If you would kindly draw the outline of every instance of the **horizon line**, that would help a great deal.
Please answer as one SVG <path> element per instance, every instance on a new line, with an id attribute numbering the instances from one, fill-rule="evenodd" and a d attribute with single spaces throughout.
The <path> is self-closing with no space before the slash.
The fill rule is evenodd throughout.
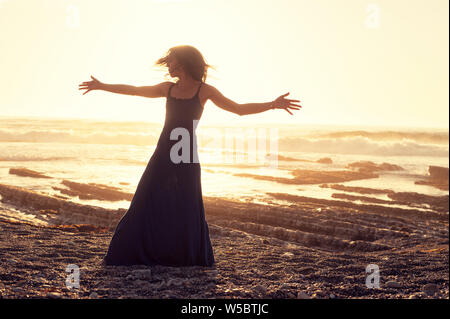
<path id="1" fill-rule="evenodd" d="M 19 119 L 23 119 L 58 120 L 70 120 L 89 121 L 127 123 L 145 123 L 157 125 L 164 125 L 164 123 L 147 121 L 139 120 L 124 120 L 104 119 L 93 117 L 88 117 L 84 118 L 80 117 L 62 117 L 40 116 L 33 115 L 25 116 L 0 115 L 0 118 Z M 367 127 L 388 128 L 395 129 L 397 126 L 389 125 L 365 124 L 343 123 L 339 124 L 333 123 L 298 123 L 274 122 L 263 122 L 259 123 L 252 123 L 255 125 L 265 125 L 302 126 L 325 126 L 348 127 Z M 449 126 L 445 127 L 425 126 L 397 125 L 398 128 L 429 129 L 440 130 L 450 130 Z M 220 123 L 212 123 L 210 124 L 205 124 L 205 126 L 213 125 L 224 126 L 237 126 L 233 123 L 224 124 Z"/>

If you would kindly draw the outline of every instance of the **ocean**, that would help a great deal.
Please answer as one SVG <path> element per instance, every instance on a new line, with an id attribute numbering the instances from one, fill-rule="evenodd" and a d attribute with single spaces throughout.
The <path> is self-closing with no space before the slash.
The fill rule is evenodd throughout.
<path id="1" fill-rule="evenodd" d="M 415 192 L 433 196 L 448 195 L 448 191 L 413 183 L 427 176 L 429 165 L 448 167 L 449 159 L 449 131 L 444 129 L 401 128 L 311 125 L 260 125 L 253 127 L 223 126 L 204 126 L 201 122 L 197 128 L 199 161 L 202 168 L 202 190 L 204 196 L 214 196 L 258 203 L 276 202 L 266 192 L 283 193 L 331 200 L 335 189 L 319 187 L 323 183 L 307 184 L 284 183 L 270 178 L 263 180 L 239 174 L 250 174 L 278 178 L 292 178 L 292 170 L 345 170 L 350 163 L 368 161 L 378 164 L 387 163 L 400 166 L 405 170 L 377 172 L 380 177 L 341 182 L 342 185 L 389 189 L 399 192 Z M 61 194 L 52 187 L 65 187 L 60 183 L 65 180 L 81 183 L 94 183 L 116 187 L 125 192 L 134 193 L 140 178 L 156 146 L 163 124 L 144 122 L 112 122 L 76 119 L 0 118 L 0 183 L 17 186 L 48 194 Z M 249 136 L 254 133 L 261 137 L 266 137 L 260 145 L 263 154 L 277 154 L 276 168 L 266 157 L 265 162 L 250 163 L 248 159 L 224 163 L 224 151 L 243 151 L 223 141 L 234 131 L 234 137 L 248 147 Z M 74 202 L 114 209 L 128 208 L 130 201 L 113 201 L 83 200 L 73 196 Z M 46 179 L 18 176 L 9 173 L 10 168 L 25 168 L 40 172 L 53 178 Z M 369 196 L 381 199 L 390 200 L 385 194 Z M 316 160 L 329 158 L 332 162 L 320 163 Z"/>

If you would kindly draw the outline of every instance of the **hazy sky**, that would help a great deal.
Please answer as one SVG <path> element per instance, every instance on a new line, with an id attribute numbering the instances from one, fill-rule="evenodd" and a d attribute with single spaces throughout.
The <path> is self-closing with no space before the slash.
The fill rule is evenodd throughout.
<path id="1" fill-rule="evenodd" d="M 165 98 L 152 99 L 93 91 L 83 96 L 77 85 L 89 80 L 91 75 L 106 83 L 120 83 L 136 85 L 152 85 L 164 81 L 164 73 L 152 65 L 173 45 L 191 44 L 201 51 L 209 64 L 215 65 L 218 71 L 210 70 L 207 82 L 215 86 L 227 97 L 239 103 L 268 102 L 289 91 L 290 97 L 302 100 L 302 108 L 292 116 L 282 109 L 241 117 L 218 108 L 208 100 L 201 122 L 206 124 L 235 122 L 250 123 L 273 122 L 291 124 L 340 124 L 433 127 L 449 128 L 449 51 L 448 0 L 385 0 L 381 1 L 337 0 L 170 0 L 0 0 L 0 116 L 22 116 L 65 117 L 164 122 Z"/>

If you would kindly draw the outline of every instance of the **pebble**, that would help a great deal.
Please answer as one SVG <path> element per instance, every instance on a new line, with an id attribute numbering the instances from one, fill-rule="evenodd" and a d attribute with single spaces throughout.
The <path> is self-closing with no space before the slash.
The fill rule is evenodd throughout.
<path id="1" fill-rule="evenodd" d="M 47 281 L 45 278 L 38 276 L 34 278 L 34 281 L 38 283 L 46 283 Z"/>
<path id="2" fill-rule="evenodd" d="M 265 286 L 261 285 L 257 285 L 253 287 L 253 290 L 258 293 L 262 294 L 266 294 L 267 290 L 267 288 Z"/>
<path id="3" fill-rule="evenodd" d="M 283 283 L 280 288 L 281 289 L 289 289 L 290 285 L 289 287 L 289 284 L 285 283 Z"/>
<path id="4" fill-rule="evenodd" d="M 205 286 L 204 285 L 204 290 L 214 290 L 217 286 L 217 284 L 216 284 L 212 282 L 210 283 Z M 184 282 L 185 285 L 188 283 Z"/>
<path id="5" fill-rule="evenodd" d="M 182 281 L 178 279 L 172 278 L 173 279 L 169 279 L 167 282 L 167 286 L 173 286 L 171 285 L 178 286 L 179 286 L 183 284 L 183 282 Z"/>
<path id="6" fill-rule="evenodd" d="M 290 252 L 286 252 L 282 254 L 281 257 L 288 258 L 289 258 L 289 259 L 294 257 L 294 254 Z"/>
<path id="7" fill-rule="evenodd" d="M 140 269 L 138 270 L 133 270 L 131 275 L 136 278 L 141 279 L 151 279 L 151 273 L 152 275 L 151 269 Z"/>
<path id="8" fill-rule="evenodd" d="M 148 283 L 147 281 L 143 281 L 143 280 L 138 279 L 134 281 L 134 284 L 137 286 L 142 286 L 147 284 Z"/>
<path id="9" fill-rule="evenodd" d="M 219 273 L 217 269 L 212 269 L 214 270 L 210 270 L 206 271 L 206 275 L 207 274 L 211 276 L 217 276 Z"/>
<path id="10" fill-rule="evenodd" d="M 389 288 L 400 288 L 401 286 L 401 284 L 395 281 L 390 281 L 386 282 L 385 286 Z"/>
<path id="11" fill-rule="evenodd" d="M 337 297 L 333 294 L 331 294 L 329 295 L 330 299 L 334 299 Z"/>
<path id="12" fill-rule="evenodd" d="M 47 298 L 58 299 L 62 298 L 62 295 L 60 293 L 56 292 L 51 292 L 47 293 Z"/>
<path id="13" fill-rule="evenodd" d="M 310 296 L 304 292 L 301 291 L 297 293 L 297 299 L 310 299 Z"/>
<path id="14" fill-rule="evenodd" d="M 429 296 L 433 296 L 438 292 L 438 288 L 436 284 L 427 284 L 422 288 L 423 292 L 427 294 Z"/>
<path id="15" fill-rule="evenodd" d="M 92 292 L 89 296 L 89 298 L 94 299 L 98 298 L 99 297 L 97 293 L 96 292 Z"/>
<path id="16" fill-rule="evenodd" d="M 155 284 L 152 284 L 148 285 L 152 288 L 150 289 L 155 289 L 155 290 L 163 288 L 165 285 L 166 287 L 166 283 L 164 280 L 160 282 Z"/>

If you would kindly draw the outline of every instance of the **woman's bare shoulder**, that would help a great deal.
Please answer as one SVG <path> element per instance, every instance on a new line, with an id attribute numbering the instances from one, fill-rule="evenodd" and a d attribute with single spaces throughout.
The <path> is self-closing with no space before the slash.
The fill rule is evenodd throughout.
<path id="1" fill-rule="evenodd" d="M 206 100 L 210 99 L 217 91 L 217 89 L 212 85 L 208 84 L 204 82 L 202 85 L 203 89 L 203 93 Z"/>
<path id="2" fill-rule="evenodd" d="M 163 81 L 165 82 L 161 82 L 160 85 L 166 88 L 170 87 L 171 85 L 175 84 L 175 82 L 169 81 Z"/>
<path id="3" fill-rule="evenodd" d="M 163 93 L 164 91 L 164 96 L 167 96 L 169 89 L 174 83 L 175 85 L 175 82 L 169 81 L 165 81 L 158 84 L 161 86 Z"/>

